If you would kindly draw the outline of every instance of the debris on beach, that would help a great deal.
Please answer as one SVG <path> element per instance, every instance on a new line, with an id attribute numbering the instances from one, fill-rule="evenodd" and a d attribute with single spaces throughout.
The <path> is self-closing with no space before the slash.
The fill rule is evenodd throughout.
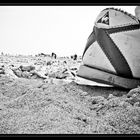
<path id="1" fill-rule="evenodd" d="M 11 56 L 10 55 L 8 60 L 7 56 L 1 56 L 0 71 L 0 134 L 139 134 L 140 132 L 140 93 L 140 88 L 133 89 L 129 91 L 124 90 L 111 87 L 100 87 L 96 86 L 94 87 L 83 85 L 78 85 L 75 81 L 76 74 L 81 60 L 74 60 L 66 58 L 62 60 L 57 58 L 56 60 L 52 59 L 47 60 L 44 56 L 43 62 L 46 61 L 46 64 L 35 65 L 34 63 L 37 62 L 38 57 L 21 57 L 20 55 L 21 60 L 17 57 Z M 7 64 L 5 60 L 9 61 Z"/>

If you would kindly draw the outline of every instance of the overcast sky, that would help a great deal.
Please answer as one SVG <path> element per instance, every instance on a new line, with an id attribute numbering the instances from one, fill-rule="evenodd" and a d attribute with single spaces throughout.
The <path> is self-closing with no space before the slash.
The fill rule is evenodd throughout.
<path id="1" fill-rule="evenodd" d="M 11 54 L 17 54 L 32 55 L 37 54 L 42 52 L 46 54 L 50 54 L 51 52 L 55 52 L 59 56 L 67 56 L 71 55 L 75 53 L 81 56 L 84 50 L 87 39 L 93 28 L 95 20 L 98 15 L 104 8 L 111 7 L 120 8 L 134 15 L 134 11 L 136 6 L 0 6 L 0 52 Z"/>

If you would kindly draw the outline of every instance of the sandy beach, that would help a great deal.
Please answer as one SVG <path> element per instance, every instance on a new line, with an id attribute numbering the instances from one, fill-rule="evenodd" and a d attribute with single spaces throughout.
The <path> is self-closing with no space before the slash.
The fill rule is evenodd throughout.
<path id="1" fill-rule="evenodd" d="M 0 127 L 0 134 L 139 134 L 140 132 L 140 94 L 139 96 L 140 89 L 139 87 L 135 89 L 129 90 L 120 89 L 113 87 L 104 87 L 94 86 L 78 85 L 75 81 L 76 73 L 81 62 L 80 59 L 76 61 L 67 58 L 63 58 L 54 60 L 42 57 L 8 56 L 0 56 Z M 29 67 L 25 70 L 21 70 L 21 66 L 32 66 L 32 71 Z M 50 63 L 48 66 L 48 59 Z"/>

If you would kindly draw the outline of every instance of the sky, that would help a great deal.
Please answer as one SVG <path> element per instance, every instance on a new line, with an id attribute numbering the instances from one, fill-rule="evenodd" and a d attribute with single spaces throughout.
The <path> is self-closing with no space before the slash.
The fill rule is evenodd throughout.
<path id="1" fill-rule="evenodd" d="M 136 15 L 134 11 L 136 6 L 116 6 L 111 6 L 0 6 L 0 53 L 15 55 L 21 54 L 22 55 L 33 55 L 41 53 L 50 54 L 54 52 L 59 56 L 69 56 L 74 54 L 81 55 L 83 53 L 85 46 L 88 37 L 92 31 L 96 18 L 100 12 L 104 9 L 109 7 L 120 8 L 125 11 L 134 15 Z"/>

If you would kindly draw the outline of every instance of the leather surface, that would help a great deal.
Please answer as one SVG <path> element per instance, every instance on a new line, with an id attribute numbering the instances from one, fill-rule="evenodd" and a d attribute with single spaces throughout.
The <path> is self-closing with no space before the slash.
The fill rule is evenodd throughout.
<path id="1" fill-rule="evenodd" d="M 113 40 L 120 50 L 125 57 L 125 58 L 127 61 L 131 69 L 132 73 L 135 78 L 140 78 L 140 28 L 139 30 L 135 30 L 131 31 L 123 32 L 115 34 L 112 34 L 110 35 Z"/>
<path id="2" fill-rule="evenodd" d="M 95 23 L 91 36 L 89 36 L 83 55 L 83 60 L 80 67 L 78 72 L 78 76 L 80 76 L 84 78 L 90 79 L 97 82 L 102 82 L 106 84 L 112 84 L 117 86 L 117 85 L 128 88 L 136 87 L 140 82 L 140 22 L 138 18 L 121 10 L 112 8 L 107 8 L 100 12 L 100 13 L 97 17 Z M 104 80 L 110 75 L 109 74 L 114 77 L 118 81 L 111 81 L 108 79 Z M 140 11 L 136 10 L 137 14 L 138 15 L 139 15 Z M 103 77 L 106 75 L 107 77 Z M 85 67 L 82 66 L 84 65 Z"/>
<path id="3" fill-rule="evenodd" d="M 98 28 L 95 28 L 95 32 L 97 41 L 99 45 L 102 49 L 111 63 L 112 65 L 115 69 L 118 75 L 125 77 L 133 78 L 132 73 L 128 63 L 127 62 L 124 56 L 118 48 L 118 47 L 110 37 L 110 36 L 107 32 L 102 29 Z"/>
<path id="4" fill-rule="evenodd" d="M 139 23 L 137 19 L 130 16 L 118 10 L 113 9 L 109 8 L 111 9 L 104 10 L 101 12 L 100 13 L 97 17 L 95 22 L 95 26 L 99 28 L 108 28 L 117 27 L 129 25 L 137 24 Z M 104 16 L 108 11 L 109 13 L 109 25 L 100 23 L 97 22 L 103 17 L 104 17 Z"/>
<path id="5" fill-rule="evenodd" d="M 115 69 L 114 68 L 107 57 L 106 56 L 102 50 L 99 46 L 97 42 L 93 43 L 95 44 L 90 45 L 90 46 L 86 52 L 83 58 L 83 64 L 84 64 L 88 65 L 92 67 L 92 66 L 96 67 L 100 69 L 104 69 L 103 70 L 112 72 L 116 73 Z"/>

